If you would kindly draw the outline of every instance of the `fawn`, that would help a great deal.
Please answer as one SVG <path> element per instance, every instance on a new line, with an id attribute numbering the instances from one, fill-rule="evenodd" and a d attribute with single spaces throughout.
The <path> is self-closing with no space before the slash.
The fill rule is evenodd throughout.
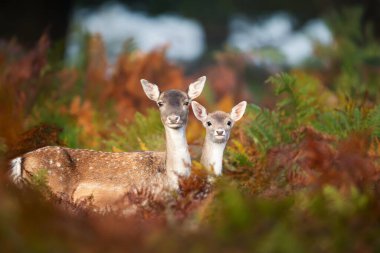
<path id="1" fill-rule="evenodd" d="M 218 176 L 222 174 L 222 167 L 223 155 L 225 147 L 230 135 L 231 130 L 235 122 L 241 119 L 245 111 L 247 103 L 245 101 L 241 102 L 232 108 L 231 113 L 227 113 L 222 111 L 216 111 L 208 114 L 205 108 L 200 104 L 193 100 L 191 104 L 194 114 L 197 119 L 201 121 L 203 125 L 206 129 L 206 133 L 205 140 L 203 146 L 201 158 L 201 163 L 204 167 Z"/>
<path id="2" fill-rule="evenodd" d="M 149 98 L 157 103 L 160 113 L 161 120 L 165 128 L 166 142 L 166 153 L 153 151 L 139 152 L 105 152 L 81 149 L 74 149 L 56 146 L 49 146 L 32 151 L 12 160 L 11 165 L 11 177 L 15 183 L 30 180 L 39 170 L 46 170 L 47 184 L 54 194 L 67 194 L 75 201 L 92 195 L 94 204 L 98 206 L 110 205 L 130 190 L 147 188 L 153 193 L 159 193 L 163 190 L 178 190 L 178 176 L 187 177 L 190 173 L 191 162 L 185 134 L 187 124 L 189 105 L 193 99 L 200 96 L 207 78 L 203 76 L 196 81 L 190 84 L 187 93 L 179 90 L 171 90 L 160 92 L 158 86 L 142 79 L 141 83 L 144 91 Z"/>

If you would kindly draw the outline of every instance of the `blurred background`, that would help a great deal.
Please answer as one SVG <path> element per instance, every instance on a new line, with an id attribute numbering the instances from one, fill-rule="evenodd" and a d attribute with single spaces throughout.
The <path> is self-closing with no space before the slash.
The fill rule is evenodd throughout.
<path id="1" fill-rule="evenodd" d="M 345 0 L 302 1 L 294 0 L 280 3 L 274 0 L 262 1 L 227 0 L 211 2 L 185 0 L 181 1 L 160 0 L 156 1 L 97 1 L 76 0 L 55 2 L 40 0 L 32 1 L 7 1 L 1 4 L 0 15 L 0 37 L 3 42 L 12 41 L 26 48 L 33 48 L 42 35 L 46 35 L 49 41 L 49 53 L 68 67 L 83 66 L 89 59 L 86 54 L 91 54 L 93 65 L 104 65 L 104 78 L 108 80 L 115 76 L 123 54 L 137 52 L 148 54 L 153 51 L 161 51 L 167 61 L 179 67 L 186 77 L 194 78 L 200 75 L 206 74 L 215 93 L 207 95 L 210 99 L 214 95 L 214 103 L 229 93 L 236 99 L 244 99 L 271 106 L 265 97 L 264 82 L 270 74 L 298 67 L 327 68 L 331 62 L 321 56 L 323 49 L 336 46 L 334 38 L 343 28 L 332 27 L 337 23 L 332 24 L 333 16 L 341 14 L 348 8 L 358 8 L 360 13 L 345 13 L 358 21 L 355 27 L 356 31 L 361 37 L 357 43 L 364 43 L 367 37 L 380 37 L 380 5 L 378 0 Z M 165 81 L 161 85 L 169 85 L 170 78 L 160 78 L 141 73 L 140 77 L 151 78 L 153 82 Z M 183 81 L 172 81 L 174 87 L 179 85 Z"/>
<path id="2" fill-rule="evenodd" d="M 81 0 L 56 1 L 40 0 L 7 0 L 0 3 L 0 168 L 0 244 L 4 252 L 123 252 L 127 249 L 170 252 L 245 252 L 249 249 L 257 252 L 379 252 L 380 190 L 380 0 L 290 0 L 286 1 L 232 0 L 209 1 L 191 0 L 127 0 L 123 1 Z M 137 215 L 121 220 L 120 213 L 98 214 L 91 211 L 91 203 L 72 203 L 69 196 L 52 196 L 49 192 L 43 175 L 35 179 L 27 190 L 19 191 L 9 182 L 7 173 L 9 159 L 44 146 L 53 145 L 109 151 L 165 150 L 163 129 L 155 103 L 149 100 L 141 89 L 140 78 L 156 83 L 163 90 L 176 88 L 186 90 L 189 84 L 202 75 L 208 76 L 205 88 L 198 100 L 210 111 L 217 109 L 228 111 L 243 99 L 250 102 L 244 117 L 234 128 L 224 158 L 224 174 L 210 195 L 202 180 L 196 175 L 183 185 L 183 190 L 168 203 L 156 203 L 139 206 Z M 198 162 L 205 130 L 190 112 L 187 138 L 193 160 Z M 201 168 L 195 161 L 193 169 Z"/>
<path id="3" fill-rule="evenodd" d="M 47 35 L 58 59 L 62 59 L 67 66 L 77 66 L 84 62 L 85 47 L 89 37 L 98 37 L 104 51 L 107 68 L 106 74 L 110 76 L 115 72 L 118 57 L 123 53 L 136 50 L 146 53 L 160 49 L 165 50 L 165 57 L 182 68 L 185 74 L 189 76 L 202 72 L 209 75 L 219 96 L 239 87 L 240 91 L 234 91 L 236 96 L 257 101 L 262 101 L 261 91 L 262 84 L 270 74 L 298 66 L 316 66 L 323 67 L 326 63 L 317 56 L 316 46 L 332 47 L 334 42 L 332 29 L 327 18 L 331 13 L 339 13 L 350 7 L 360 8 L 358 28 L 364 42 L 366 35 L 380 36 L 380 5 L 378 0 L 345 0 L 302 1 L 294 0 L 280 3 L 274 0 L 262 1 L 227 0 L 211 2 L 185 0 L 181 1 L 160 0 L 156 1 L 97 1 L 76 0 L 55 2 L 39 0 L 31 2 L 25 1 L 7 1 L 2 4 L 0 12 L 0 33 L 3 40 L 15 40 L 23 46 L 32 48 L 43 33 Z M 245 75 L 248 69 L 251 74 L 238 77 L 231 72 L 239 71 Z M 223 72 L 223 78 L 214 79 Z"/>
<path id="4" fill-rule="evenodd" d="M 25 45 L 34 45 L 40 34 L 47 32 L 52 41 L 63 44 L 63 50 L 68 60 L 75 60 L 75 55 L 79 53 L 79 46 L 82 35 L 88 33 L 97 33 L 101 34 L 106 44 L 108 56 L 114 60 L 117 54 L 121 52 L 126 41 L 133 40 L 136 47 L 145 51 L 166 45 L 170 47 L 168 51 L 169 58 L 179 61 L 192 62 L 202 59 L 210 52 L 228 47 L 246 52 L 267 48 L 277 49 L 283 56 L 279 63 L 298 64 L 312 55 L 312 48 L 311 44 L 313 40 L 326 44 L 331 43 L 331 32 L 322 18 L 327 12 L 338 11 L 350 6 L 360 6 L 363 10 L 361 18 L 361 28 L 364 34 L 366 27 L 371 26 L 377 36 L 379 32 L 379 3 L 375 0 L 356 1 L 350 0 L 299 1 L 295 0 L 282 3 L 275 1 L 230 1 L 226 0 L 209 3 L 202 1 L 172 1 L 168 0 L 150 1 L 87 1 L 83 0 L 51 2 L 39 0 L 32 3 L 28 1 L 7 1 L 1 5 L 1 34 L 4 39 L 16 38 Z M 260 61 L 254 60 L 255 64 Z"/>

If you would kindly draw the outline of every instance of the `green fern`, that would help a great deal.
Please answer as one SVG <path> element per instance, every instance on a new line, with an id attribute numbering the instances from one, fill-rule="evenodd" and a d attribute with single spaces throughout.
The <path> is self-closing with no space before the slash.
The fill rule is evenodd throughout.
<path id="1" fill-rule="evenodd" d="M 314 82 L 308 79 L 306 83 L 302 83 L 292 76 L 286 73 L 282 73 L 269 78 L 267 82 L 275 84 L 275 94 L 282 97 L 276 105 L 275 110 L 264 109 L 254 105 L 248 106 L 248 115 L 253 119 L 246 129 L 248 135 L 252 138 L 261 152 L 264 153 L 269 149 L 282 143 L 289 143 L 295 140 L 291 136 L 292 132 L 300 127 L 309 123 L 314 118 L 319 108 L 317 100 L 317 88 Z"/>
<path id="2" fill-rule="evenodd" d="M 51 124 L 62 128 L 63 129 L 60 134 L 60 138 L 67 147 L 77 148 L 82 146 L 79 141 L 79 137 L 82 131 L 80 127 L 78 127 L 75 121 L 70 116 L 61 114 L 54 109 L 58 107 L 57 102 L 48 102 L 34 107 L 32 111 L 32 116 L 29 123 L 30 126 L 36 125 L 41 122 Z"/>
<path id="3" fill-rule="evenodd" d="M 367 116 L 366 122 L 367 128 L 371 129 L 372 131 L 372 136 L 374 136 L 378 138 L 380 138 L 380 105 L 378 105 L 370 111 Z"/>
<path id="4" fill-rule="evenodd" d="M 110 139 L 105 142 L 106 148 L 110 150 L 115 149 L 128 151 L 145 150 L 164 150 L 165 148 L 164 129 L 162 124 L 160 118 L 159 112 L 157 110 L 149 109 L 146 116 L 140 113 L 136 113 L 134 120 L 131 122 L 127 122 L 122 125 L 118 125 L 118 129 L 117 133 L 113 134 Z"/>
<path id="5" fill-rule="evenodd" d="M 271 83 L 275 85 L 275 93 L 278 97 L 282 95 L 284 96 L 276 105 L 276 109 L 284 120 L 291 120 L 293 127 L 298 127 L 302 124 L 309 121 L 315 114 L 318 109 L 317 97 L 317 88 L 311 80 L 306 80 L 306 83 L 302 83 L 293 76 L 286 73 L 281 73 L 269 78 L 267 82 Z"/>
<path id="6" fill-rule="evenodd" d="M 320 114 L 317 118 L 312 124 L 317 130 L 336 136 L 340 138 L 346 138 L 350 134 L 354 132 L 361 132 L 365 131 L 369 132 L 372 136 L 376 137 L 380 137 L 380 107 L 379 105 L 369 110 L 361 109 L 358 107 L 350 108 L 343 110 L 337 110 L 325 112 Z"/>
<path id="7" fill-rule="evenodd" d="M 259 150 L 264 153 L 269 149 L 277 145 L 282 142 L 290 140 L 290 136 L 286 126 L 282 124 L 279 116 L 277 112 L 266 109 L 262 109 L 255 105 L 248 105 L 248 115 L 253 118 L 247 129 L 247 133 L 250 138 L 252 138 L 256 145 Z"/>
<path id="8" fill-rule="evenodd" d="M 359 101 L 365 99 L 375 102 L 379 102 L 380 98 L 378 90 L 378 85 L 380 80 L 380 76 L 373 69 L 379 68 L 380 56 L 380 46 L 376 39 L 368 32 L 364 41 L 363 37 L 361 17 L 363 16 L 362 9 L 358 8 L 347 8 L 338 13 L 332 13 L 326 17 L 330 28 L 334 34 L 336 46 L 332 47 L 329 45 L 325 54 L 320 57 L 337 62 L 338 73 L 334 79 L 331 87 L 336 90 L 338 94 L 343 100 L 346 96 Z"/>
<path id="9" fill-rule="evenodd" d="M 34 188 L 42 192 L 46 192 L 46 193 L 50 192 L 49 185 L 48 187 L 47 176 L 48 172 L 47 169 L 43 168 L 40 168 L 31 178 L 31 184 L 33 187 Z"/>

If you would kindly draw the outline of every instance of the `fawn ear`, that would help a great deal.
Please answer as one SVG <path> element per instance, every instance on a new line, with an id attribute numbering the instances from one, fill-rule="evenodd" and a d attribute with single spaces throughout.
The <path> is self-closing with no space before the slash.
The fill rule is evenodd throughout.
<path id="1" fill-rule="evenodd" d="M 144 79 L 141 79 L 140 81 L 142 85 L 144 91 L 148 98 L 152 100 L 157 102 L 157 101 L 159 97 L 160 93 L 159 89 L 157 85 L 153 84 L 148 81 Z"/>
<path id="2" fill-rule="evenodd" d="M 202 105 L 195 101 L 192 101 L 191 103 L 194 115 L 196 116 L 196 118 L 202 122 L 207 118 L 207 112 L 205 108 Z"/>
<path id="3" fill-rule="evenodd" d="M 245 101 L 243 101 L 241 102 L 232 108 L 230 115 L 232 120 L 237 121 L 241 119 L 246 109 L 247 102 Z"/>
<path id="4" fill-rule="evenodd" d="M 190 99 L 194 99 L 200 95 L 202 91 L 206 80 L 206 76 L 202 76 L 196 81 L 190 84 L 188 90 L 188 95 Z"/>

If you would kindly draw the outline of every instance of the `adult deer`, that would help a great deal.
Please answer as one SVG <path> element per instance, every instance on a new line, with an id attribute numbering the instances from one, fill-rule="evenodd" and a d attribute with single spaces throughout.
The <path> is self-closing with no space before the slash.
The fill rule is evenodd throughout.
<path id="1" fill-rule="evenodd" d="M 192 106 L 194 114 L 197 119 L 201 121 L 206 130 L 206 135 L 202 150 L 201 163 L 205 168 L 211 171 L 218 176 L 222 174 L 222 167 L 223 155 L 225 147 L 230 136 L 230 132 L 235 122 L 241 119 L 245 111 L 247 103 L 245 101 L 241 102 L 232 108 L 231 113 L 227 113 L 222 111 L 216 111 L 208 114 L 205 108 L 200 104 L 195 101 L 192 101 Z"/>
<path id="2" fill-rule="evenodd" d="M 187 93 L 179 90 L 171 90 L 160 92 L 158 86 L 143 79 L 141 83 L 144 91 L 149 98 L 157 103 L 160 113 L 161 120 L 165 128 L 166 144 L 166 152 L 121 152 L 117 153 L 49 146 L 32 151 L 12 160 L 11 165 L 11 176 L 14 182 L 28 181 L 40 171 L 46 171 L 47 184 L 55 194 L 65 193 L 76 201 L 92 195 L 94 205 L 103 207 L 110 205 L 126 193 L 134 189 L 149 189 L 150 193 L 157 194 L 163 191 L 178 190 L 178 176 L 187 177 L 190 173 L 191 162 L 185 134 L 187 123 L 189 106 L 192 100 L 200 95 L 207 77 L 203 76 L 189 86 Z"/>

